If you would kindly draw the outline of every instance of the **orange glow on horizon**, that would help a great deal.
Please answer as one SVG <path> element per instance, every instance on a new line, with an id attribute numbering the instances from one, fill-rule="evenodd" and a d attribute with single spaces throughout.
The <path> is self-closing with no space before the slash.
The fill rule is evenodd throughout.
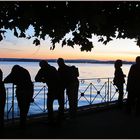
<path id="1" fill-rule="evenodd" d="M 103 61 L 112 60 L 121 59 L 124 61 L 135 61 L 135 59 L 140 53 L 140 48 L 135 44 L 134 40 L 127 40 L 121 39 L 123 40 L 117 40 L 109 42 L 107 45 L 103 45 L 102 43 L 98 42 L 96 38 L 93 38 L 93 45 L 95 46 L 90 53 L 85 51 L 83 52 L 80 51 L 80 47 L 75 45 L 75 47 L 73 48 L 68 46 L 64 46 L 63 49 L 60 44 L 56 44 L 56 48 L 54 50 L 50 50 L 50 44 L 42 41 L 40 46 L 34 46 L 32 43 L 32 41 L 30 41 L 23 39 L 17 39 L 13 41 L 1 41 L 0 44 L 0 58 L 22 58 L 41 59 L 57 59 L 60 57 L 64 58 L 65 59 L 82 59 L 101 60 L 105 60 Z"/>
<path id="2" fill-rule="evenodd" d="M 62 52 L 58 52 L 54 50 L 48 53 L 47 52 L 34 54 L 34 53 L 6 53 L 6 54 L 4 53 L 0 54 L 0 58 L 21 58 L 38 59 L 59 59 L 57 58 L 61 57 L 65 59 L 83 59 L 100 60 L 107 61 L 111 60 L 122 59 L 124 61 L 135 61 L 136 56 L 139 56 L 137 55 L 121 55 L 112 53 L 108 54 L 104 53 L 98 53 L 94 52 L 94 49 L 93 52 L 78 52 L 78 54 L 76 50 L 75 50 L 70 53 L 71 54 L 64 52 L 66 53 Z"/>

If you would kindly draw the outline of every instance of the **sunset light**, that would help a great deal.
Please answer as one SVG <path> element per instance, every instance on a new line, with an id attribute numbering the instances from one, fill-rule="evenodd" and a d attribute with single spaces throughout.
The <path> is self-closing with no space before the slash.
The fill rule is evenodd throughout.
<path id="1" fill-rule="evenodd" d="M 6 34 L 8 34 L 6 38 L 2 41 L 0 43 L 0 57 L 3 58 L 23 58 L 42 59 L 56 59 L 60 57 L 62 57 L 65 59 L 82 59 L 101 60 L 112 60 L 121 59 L 127 61 L 134 61 L 136 57 L 140 54 L 140 49 L 136 44 L 135 40 L 125 39 L 119 39 L 111 41 L 106 45 L 103 44 L 97 41 L 98 37 L 97 36 L 93 36 L 92 40 L 94 47 L 91 52 L 81 51 L 79 46 L 75 45 L 74 48 L 67 46 L 65 46 L 61 47 L 61 45 L 57 43 L 55 48 L 54 50 L 50 50 L 51 44 L 49 38 L 45 41 L 41 41 L 41 45 L 36 47 L 33 43 L 32 45 L 32 40 L 24 39 L 19 39 L 15 37 L 9 32 Z"/>

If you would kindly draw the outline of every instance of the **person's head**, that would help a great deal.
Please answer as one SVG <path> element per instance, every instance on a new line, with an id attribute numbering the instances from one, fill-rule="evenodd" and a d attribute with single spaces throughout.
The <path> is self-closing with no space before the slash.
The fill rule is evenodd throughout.
<path id="1" fill-rule="evenodd" d="M 39 66 L 42 68 L 48 66 L 48 62 L 46 60 L 42 60 L 39 62 Z"/>
<path id="2" fill-rule="evenodd" d="M 65 65 L 64 59 L 62 58 L 58 58 L 57 63 L 59 67 L 61 67 Z"/>
<path id="3" fill-rule="evenodd" d="M 122 60 L 118 60 L 120 59 L 116 60 L 114 65 L 116 69 L 117 68 L 118 68 L 122 66 Z"/>
<path id="4" fill-rule="evenodd" d="M 13 72 L 16 72 L 20 70 L 18 69 L 22 68 L 18 65 L 14 65 L 12 69 Z"/>
<path id="5" fill-rule="evenodd" d="M 136 59 L 136 64 L 139 64 L 140 66 L 140 56 L 137 56 Z"/>

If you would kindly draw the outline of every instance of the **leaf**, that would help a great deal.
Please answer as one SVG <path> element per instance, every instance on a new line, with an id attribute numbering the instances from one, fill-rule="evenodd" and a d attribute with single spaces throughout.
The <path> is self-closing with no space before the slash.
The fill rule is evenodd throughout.
<path id="1" fill-rule="evenodd" d="M 3 39 L 2 35 L 0 33 L 0 41 L 4 40 Z"/>
<path id="2" fill-rule="evenodd" d="M 137 44 L 140 48 L 140 38 L 138 38 L 137 43 Z"/>
<path id="3" fill-rule="evenodd" d="M 108 42 L 107 40 L 106 40 L 102 43 L 106 45 Z"/>
<path id="4" fill-rule="evenodd" d="M 103 42 L 104 40 L 102 36 L 98 41 L 99 42 Z"/>
<path id="5" fill-rule="evenodd" d="M 55 48 L 55 42 L 54 44 L 53 42 L 52 47 L 50 47 L 50 50 L 54 50 Z"/>
<path id="6" fill-rule="evenodd" d="M 67 43 L 67 45 L 72 46 L 70 47 L 74 48 L 74 42 L 70 40 L 68 40 Z"/>
<path id="7" fill-rule="evenodd" d="M 30 39 L 31 39 L 31 36 L 29 36 L 25 38 Z"/>
<path id="8" fill-rule="evenodd" d="M 0 33 L 4 34 L 6 31 L 4 30 L 0 30 Z"/>
<path id="9" fill-rule="evenodd" d="M 40 41 L 36 38 L 33 42 L 33 44 L 37 45 L 36 46 L 40 45 Z"/>
<path id="10" fill-rule="evenodd" d="M 21 37 L 25 38 L 26 36 L 24 32 L 21 32 L 19 36 L 19 37 L 23 38 Z"/>
<path id="11" fill-rule="evenodd" d="M 62 42 L 62 48 L 65 44 L 66 46 L 66 40 L 65 38 Z"/>
<path id="12" fill-rule="evenodd" d="M 14 28 L 14 34 L 17 38 L 18 36 L 18 34 L 16 28 Z"/>

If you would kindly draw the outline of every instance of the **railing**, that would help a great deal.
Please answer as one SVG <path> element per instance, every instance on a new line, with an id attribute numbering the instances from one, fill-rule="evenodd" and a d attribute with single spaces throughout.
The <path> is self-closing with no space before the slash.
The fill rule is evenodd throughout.
<path id="1" fill-rule="evenodd" d="M 79 79 L 79 83 L 80 83 L 79 87 L 78 100 L 78 107 L 96 104 L 104 103 L 108 103 L 112 101 L 114 101 L 118 99 L 118 90 L 114 84 L 113 86 L 113 81 L 112 83 L 113 78 L 93 78 L 91 79 Z M 34 82 L 34 92 L 33 101 L 30 106 L 30 109 L 28 115 L 33 115 L 47 112 L 47 90 L 48 90 L 46 85 L 47 84 Z M 12 84 L 5 84 L 7 96 L 6 98 L 5 117 L 6 120 L 17 118 L 19 117 L 19 109 L 17 103 L 15 92 L 16 86 L 15 86 Z M 67 96 L 65 96 L 65 109 L 69 108 Z M 57 110 L 58 108 L 58 103 L 56 99 L 54 102 L 54 110 Z M 126 87 L 126 83 L 124 86 L 124 98 L 128 97 L 127 96 Z"/>

